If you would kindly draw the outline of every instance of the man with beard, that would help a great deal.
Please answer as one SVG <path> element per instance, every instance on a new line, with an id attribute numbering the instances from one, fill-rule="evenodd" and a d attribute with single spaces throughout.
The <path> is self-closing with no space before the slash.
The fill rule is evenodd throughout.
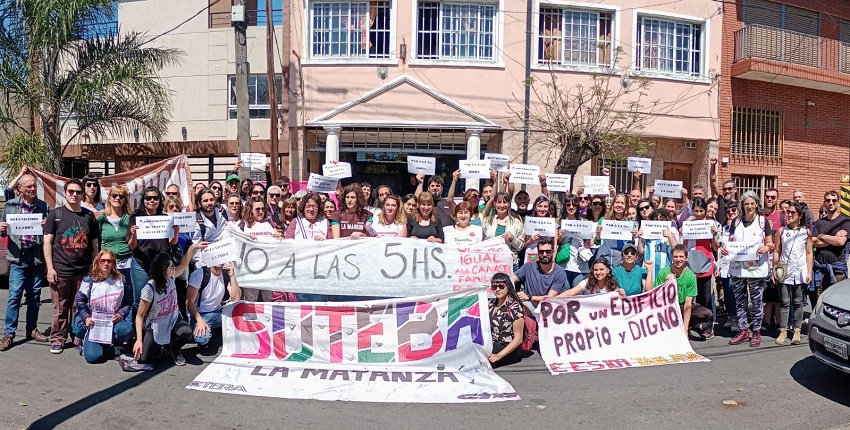
<path id="1" fill-rule="evenodd" d="M 196 197 L 195 206 L 198 210 L 197 215 L 199 226 L 195 231 L 192 239 L 193 243 L 206 242 L 216 242 L 226 227 L 227 220 L 216 208 L 216 200 L 215 195 L 210 189 L 206 188 L 199 192 Z M 201 255 L 198 252 L 196 259 Z"/>
<path id="2" fill-rule="evenodd" d="M 844 251 L 850 232 L 850 219 L 840 213 L 839 195 L 837 191 L 832 190 L 825 193 L 823 203 L 827 213 L 825 218 L 819 219 L 815 222 L 812 234 L 812 244 L 815 248 L 814 257 L 814 282 L 817 289 L 817 294 L 810 294 L 811 304 L 815 305 L 820 292 L 826 289 L 839 280 L 835 275 L 836 270 L 844 273 L 846 278 L 847 269 Z"/>
<path id="3" fill-rule="evenodd" d="M 778 231 L 781 226 L 780 211 L 777 207 L 778 197 L 778 190 L 775 188 L 770 188 L 765 191 L 765 201 L 763 211 L 763 215 L 770 224 L 771 230 Z"/>
<path id="4" fill-rule="evenodd" d="M 451 210 L 447 199 L 442 197 L 444 180 L 441 176 L 435 175 L 428 180 L 428 192 L 432 195 L 434 202 L 434 208 L 436 216 L 444 226 L 449 226 L 454 224 Z M 418 185 L 414 194 L 417 196 L 423 192 L 423 184 L 424 174 L 420 173 L 416 177 Z"/>
<path id="5" fill-rule="evenodd" d="M 530 302 L 532 307 L 536 307 L 541 301 L 548 297 L 553 297 L 565 290 L 566 282 L 566 271 L 554 262 L 554 244 L 552 238 L 544 238 L 537 242 L 538 260 L 525 263 L 513 276 L 513 282 L 522 284 L 522 290 L 518 292 L 518 297 L 525 302 Z"/>

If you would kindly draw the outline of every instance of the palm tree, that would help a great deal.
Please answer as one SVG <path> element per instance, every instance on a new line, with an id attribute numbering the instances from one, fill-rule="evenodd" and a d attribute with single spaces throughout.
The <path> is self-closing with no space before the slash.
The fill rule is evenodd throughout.
<path id="1" fill-rule="evenodd" d="M 68 144 L 85 135 L 96 141 L 109 137 L 128 137 L 136 132 L 145 139 L 158 140 L 166 133 L 171 113 L 171 91 L 158 75 L 162 69 L 179 63 L 183 53 L 175 49 L 145 46 L 153 40 L 135 32 L 124 34 L 112 31 L 107 34 L 94 34 L 92 29 L 104 29 L 107 22 L 117 22 L 117 9 L 113 0 L 0 0 L 0 113 L 0 129 L 8 133 L 32 133 L 40 136 L 51 155 L 54 172 L 61 172 L 62 153 Z"/>

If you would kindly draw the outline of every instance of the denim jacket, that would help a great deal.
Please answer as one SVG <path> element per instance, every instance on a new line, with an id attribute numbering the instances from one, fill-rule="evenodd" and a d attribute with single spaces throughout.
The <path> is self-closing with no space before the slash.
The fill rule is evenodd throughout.
<path id="1" fill-rule="evenodd" d="M 9 237 L 6 259 L 11 263 L 19 263 L 21 251 L 20 235 L 10 235 L 6 232 L 2 232 L 0 237 Z M 21 214 L 21 199 L 20 196 L 7 201 L 0 220 L 6 222 L 7 215 Z M 34 236 L 35 245 L 31 249 L 34 253 L 34 264 L 38 265 L 43 263 L 43 236 Z M 36 198 L 33 205 L 35 206 L 33 214 L 43 214 L 45 218 L 49 210 L 46 202 Z"/>

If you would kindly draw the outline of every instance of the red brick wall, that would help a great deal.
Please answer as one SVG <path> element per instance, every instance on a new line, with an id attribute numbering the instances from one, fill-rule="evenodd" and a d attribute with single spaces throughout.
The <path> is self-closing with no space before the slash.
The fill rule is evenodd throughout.
<path id="1" fill-rule="evenodd" d="M 734 56 L 734 33 L 742 27 L 742 4 L 724 3 L 723 36 L 719 101 L 720 130 L 719 157 L 730 157 L 731 133 L 731 114 L 733 106 L 765 108 L 784 112 L 784 136 L 783 157 L 781 162 L 770 164 L 730 160 L 729 166 L 720 166 L 719 175 L 724 180 L 734 174 L 764 174 L 776 176 L 781 198 L 790 198 L 793 190 L 798 188 L 805 191 L 810 202 L 818 202 L 824 190 L 840 188 L 840 178 L 850 170 L 850 95 L 730 77 Z M 850 18 L 850 1 L 824 1 L 786 0 L 782 3 Z M 838 38 L 837 18 L 822 15 L 822 33 L 824 37 Z M 828 65 L 838 62 L 829 51 L 821 53 Z M 812 101 L 816 105 L 807 107 L 807 101 Z M 817 69 L 811 69 L 814 73 L 818 73 Z"/>

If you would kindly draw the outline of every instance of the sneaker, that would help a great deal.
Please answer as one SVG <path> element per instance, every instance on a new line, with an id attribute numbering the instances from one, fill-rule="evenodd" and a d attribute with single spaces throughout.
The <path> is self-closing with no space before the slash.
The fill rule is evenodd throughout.
<path id="1" fill-rule="evenodd" d="M 181 351 L 180 350 L 176 350 L 172 352 L 172 354 L 175 365 L 180 366 L 184 366 L 186 365 L 186 361 Z"/>
<path id="2" fill-rule="evenodd" d="M 723 327 L 726 328 L 731 328 L 733 323 L 731 319 L 728 319 L 725 323 Z"/>
<path id="3" fill-rule="evenodd" d="M 710 331 L 705 331 L 703 334 L 704 339 L 707 340 L 711 339 L 711 338 L 715 337 L 714 331 L 712 330 Z"/>
<path id="4" fill-rule="evenodd" d="M 148 371 L 154 370 L 152 364 L 143 364 L 136 361 L 134 357 L 129 356 L 125 355 L 118 356 L 119 365 L 123 371 L 127 372 Z"/>
<path id="5" fill-rule="evenodd" d="M 50 351 L 53 354 L 61 354 L 63 351 L 63 345 L 62 345 L 55 344 L 51 346 Z"/>
<path id="6" fill-rule="evenodd" d="M 42 333 L 36 328 L 35 327 L 32 331 L 27 334 L 26 339 L 27 340 L 33 340 L 40 343 L 45 343 L 49 342 L 49 338 Z"/>
<path id="7" fill-rule="evenodd" d="M 6 335 L 4 335 L 2 339 L 1 341 L 0 339 L 0 351 L 5 351 L 9 350 L 12 346 L 14 338 L 10 336 Z"/>

